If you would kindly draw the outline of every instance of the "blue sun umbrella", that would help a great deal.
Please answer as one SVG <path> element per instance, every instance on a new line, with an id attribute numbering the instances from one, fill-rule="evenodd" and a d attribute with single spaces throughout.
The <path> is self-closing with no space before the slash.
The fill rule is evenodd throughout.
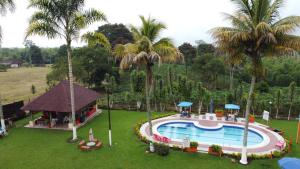
<path id="1" fill-rule="evenodd" d="M 298 158 L 283 158 L 278 161 L 279 166 L 283 169 L 300 169 L 300 159 Z"/>

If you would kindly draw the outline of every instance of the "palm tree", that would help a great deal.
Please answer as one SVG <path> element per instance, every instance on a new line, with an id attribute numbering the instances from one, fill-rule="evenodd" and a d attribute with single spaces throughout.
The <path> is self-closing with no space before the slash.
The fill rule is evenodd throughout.
<path id="1" fill-rule="evenodd" d="M 290 120 L 290 116 L 294 100 L 295 96 L 295 90 L 296 84 L 294 81 L 290 83 L 289 88 L 289 102 L 290 106 L 289 107 L 288 120 Z"/>
<path id="2" fill-rule="evenodd" d="M 300 16 L 291 16 L 284 18 L 279 18 L 279 9 L 282 7 L 284 0 L 231 0 L 236 6 L 237 10 L 233 15 L 229 14 L 225 14 L 226 18 L 231 21 L 232 27 L 218 27 L 211 30 L 212 36 L 216 41 L 216 45 L 218 46 L 219 50 L 229 55 L 236 53 L 242 53 L 250 59 L 252 63 L 252 75 L 251 84 L 247 100 L 246 110 L 245 119 L 246 117 L 242 154 L 242 158 L 240 162 L 247 165 L 247 141 L 250 109 L 252 102 L 251 98 L 253 93 L 256 80 L 257 77 L 263 73 L 262 57 L 266 56 L 288 54 L 292 55 L 298 50 L 300 49 L 300 37 L 291 34 L 300 24 Z"/>
<path id="3" fill-rule="evenodd" d="M 14 11 L 15 7 L 15 5 L 14 0 L 0 0 L 0 13 L 2 16 L 6 15 L 7 11 L 8 10 L 12 12 Z M 2 41 L 2 29 L 0 25 L 0 45 Z"/>
<path id="4" fill-rule="evenodd" d="M 74 93 L 73 84 L 72 61 L 72 53 L 71 44 L 73 40 L 78 38 L 81 30 L 85 28 L 89 25 L 96 21 L 106 20 L 105 15 L 101 12 L 95 9 L 83 10 L 85 4 L 85 0 L 29 0 L 29 7 L 37 9 L 37 10 L 31 17 L 29 22 L 29 26 L 26 32 L 26 39 L 28 36 L 35 35 L 45 36 L 51 39 L 58 38 L 64 38 L 66 42 L 67 46 L 68 64 L 69 73 L 70 89 L 71 105 L 73 129 L 73 140 L 77 140 L 77 135 L 75 123 L 75 108 Z"/>
<path id="5" fill-rule="evenodd" d="M 149 16 L 147 20 L 144 16 L 139 16 L 142 22 L 142 26 L 138 28 L 131 25 L 131 30 L 133 34 L 135 42 L 123 45 L 116 45 L 114 50 L 114 54 L 116 57 L 121 59 L 120 68 L 123 69 L 127 69 L 134 65 L 138 67 L 145 66 L 146 70 L 146 83 L 145 87 L 146 95 L 146 103 L 147 107 L 148 119 L 150 130 L 150 134 L 152 137 L 151 107 L 150 109 L 150 96 L 152 91 L 153 77 L 152 79 L 153 73 L 152 68 L 156 61 L 160 64 L 160 63 L 165 62 L 175 62 L 179 61 L 183 59 L 183 55 L 179 51 L 173 44 L 170 38 L 164 38 L 158 39 L 161 32 L 167 27 L 162 23 L 150 17 Z"/>

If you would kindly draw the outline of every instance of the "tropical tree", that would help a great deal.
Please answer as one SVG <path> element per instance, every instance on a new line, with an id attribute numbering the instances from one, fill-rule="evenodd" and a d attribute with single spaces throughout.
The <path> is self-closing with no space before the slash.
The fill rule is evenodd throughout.
<path id="1" fill-rule="evenodd" d="M 142 104 L 142 97 L 144 96 L 143 93 L 145 92 L 145 88 L 146 76 L 144 71 L 139 71 L 133 70 L 130 75 L 130 81 L 132 94 L 133 92 L 135 96 L 137 110 L 139 110 Z"/>
<path id="2" fill-rule="evenodd" d="M 282 89 L 281 91 L 280 89 L 276 91 L 275 97 L 276 111 L 276 119 L 278 119 L 279 110 L 281 105 L 282 99 L 281 101 L 282 93 Z"/>
<path id="3" fill-rule="evenodd" d="M 288 120 L 290 120 L 290 117 L 293 104 L 295 96 L 295 90 L 296 84 L 294 81 L 290 83 L 289 88 L 289 93 L 288 91 L 289 95 L 289 102 L 290 106 L 289 107 Z"/>
<path id="4" fill-rule="evenodd" d="M 162 30 L 166 29 L 166 25 L 150 17 L 146 19 L 144 16 L 140 16 L 142 23 L 142 27 L 137 27 L 131 26 L 131 31 L 132 31 L 135 42 L 123 45 L 116 45 L 114 52 L 116 57 L 121 59 L 120 68 L 123 69 L 128 69 L 134 65 L 138 67 L 144 66 L 146 69 L 146 102 L 148 115 L 148 119 L 150 130 L 150 134 L 152 137 L 151 107 L 150 106 L 150 96 L 152 91 L 153 77 L 153 71 L 152 69 L 155 62 L 161 63 L 164 62 L 177 62 L 183 59 L 182 55 L 174 45 L 170 38 L 163 38 L 159 39 L 159 36 Z M 152 151 L 153 149 L 152 144 L 150 144 Z"/>
<path id="5" fill-rule="evenodd" d="M 0 0 L 0 14 L 3 15 L 1 16 L 6 15 L 7 11 L 8 10 L 12 12 L 14 11 L 15 7 L 15 5 L 14 0 Z M 2 29 L 0 25 L 0 45 L 2 41 Z"/>
<path id="6" fill-rule="evenodd" d="M 232 91 L 233 89 L 234 71 L 235 73 L 236 68 L 240 65 L 242 61 L 242 57 L 241 54 L 237 54 L 233 55 L 230 55 L 225 57 L 225 62 L 229 67 L 230 81 L 229 90 Z"/>
<path id="7" fill-rule="evenodd" d="M 45 36 L 51 39 L 58 38 L 63 38 L 66 42 L 67 48 L 69 76 L 70 85 L 71 107 L 72 112 L 73 132 L 73 140 L 77 140 L 77 133 L 75 123 L 75 110 L 74 91 L 73 84 L 72 61 L 72 53 L 71 44 L 73 40 L 79 38 L 80 30 L 84 29 L 89 25 L 96 21 L 106 20 L 105 15 L 101 12 L 95 9 L 84 10 L 85 0 L 29 0 L 29 7 L 37 9 L 35 13 L 31 17 L 29 21 L 29 26 L 26 32 L 26 39 L 28 36 L 35 35 Z"/>
<path id="8" fill-rule="evenodd" d="M 193 95 L 194 99 L 198 101 L 199 104 L 198 108 L 198 112 L 200 116 L 202 108 L 205 95 L 207 91 L 205 87 L 203 86 L 201 82 L 199 82 L 197 83 L 195 88 L 196 88 L 193 93 Z"/>
<path id="9" fill-rule="evenodd" d="M 192 44 L 187 43 L 183 43 L 183 44 L 178 47 L 178 48 L 183 55 L 184 55 L 185 59 L 185 75 L 188 76 L 187 73 L 188 69 L 188 65 L 192 64 L 193 63 L 193 59 L 196 57 L 197 53 L 197 52 L 196 48 L 191 45 Z"/>
<path id="10" fill-rule="evenodd" d="M 133 41 L 133 37 L 131 33 L 128 28 L 124 25 L 122 24 L 105 24 L 100 26 L 99 26 L 96 32 L 98 32 L 103 34 L 106 36 L 110 43 L 113 48 L 118 44 L 123 44 L 132 43 Z"/>
<path id="11" fill-rule="evenodd" d="M 283 18 L 280 17 L 279 13 L 284 1 L 282 0 L 231 0 L 236 6 L 237 10 L 233 15 L 229 14 L 225 14 L 225 16 L 231 23 L 232 27 L 218 27 L 211 30 L 212 36 L 216 41 L 216 45 L 220 51 L 230 55 L 236 53 L 242 53 L 251 60 L 252 68 L 252 73 L 251 84 L 247 101 L 245 129 L 243 143 L 241 163 L 247 164 L 247 143 L 249 120 L 249 114 L 252 101 L 251 97 L 253 93 L 255 84 L 257 77 L 263 73 L 262 57 L 267 56 L 276 56 L 284 54 L 295 54 L 298 49 L 299 52 L 300 46 L 300 37 L 291 34 L 300 24 L 300 16 L 291 16 Z"/>

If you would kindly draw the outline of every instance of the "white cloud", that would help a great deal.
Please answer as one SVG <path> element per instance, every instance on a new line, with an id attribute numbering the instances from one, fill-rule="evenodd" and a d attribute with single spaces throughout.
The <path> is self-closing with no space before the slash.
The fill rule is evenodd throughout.
<path id="1" fill-rule="evenodd" d="M 230 0 L 148 0 L 86 0 L 86 7 L 92 7 L 103 11 L 107 16 L 109 23 L 123 23 L 127 25 L 131 24 L 136 25 L 140 25 L 139 15 L 151 16 L 167 24 L 168 29 L 163 32 L 163 36 L 171 37 L 178 45 L 184 42 L 188 42 L 192 43 L 196 40 L 202 39 L 211 43 L 210 35 L 206 32 L 213 27 L 227 25 L 220 13 L 225 12 L 231 13 L 234 7 Z M 2 47 L 23 47 L 24 34 L 28 24 L 28 20 L 34 10 L 32 9 L 27 9 L 28 1 L 26 0 L 15 0 L 17 7 L 16 12 L 0 18 L 0 22 L 3 32 L 3 38 Z M 300 0 L 287 0 L 285 6 L 282 10 L 282 15 L 300 15 L 300 12 L 298 8 L 300 4 Z M 49 40 L 43 37 L 32 37 L 31 39 L 38 45 L 44 47 L 51 47 L 63 45 L 65 43 L 62 39 Z M 92 25 L 86 30 L 94 30 L 103 23 L 99 22 Z M 74 44 L 74 46 L 79 46 L 83 44 L 79 42 Z"/>

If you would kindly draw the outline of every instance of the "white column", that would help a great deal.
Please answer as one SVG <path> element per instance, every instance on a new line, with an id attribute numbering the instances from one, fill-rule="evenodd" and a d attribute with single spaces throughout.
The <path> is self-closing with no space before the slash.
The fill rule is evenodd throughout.
<path id="1" fill-rule="evenodd" d="M 110 129 L 109 132 L 109 145 L 112 146 L 112 134 Z"/>
<path id="2" fill-rule="evenodd" d="M 5 133 L 6 133 L 6 129 L 5 122 L 3 118 L 1 118 L 1 127 L 4 132 Z"/>
<path id="3" fill-rule="evenodd" d="M 76 125 L 75 127 L 73 123 L 73 140 L 76 140 L 77 138 L 77 134 Z"/>

